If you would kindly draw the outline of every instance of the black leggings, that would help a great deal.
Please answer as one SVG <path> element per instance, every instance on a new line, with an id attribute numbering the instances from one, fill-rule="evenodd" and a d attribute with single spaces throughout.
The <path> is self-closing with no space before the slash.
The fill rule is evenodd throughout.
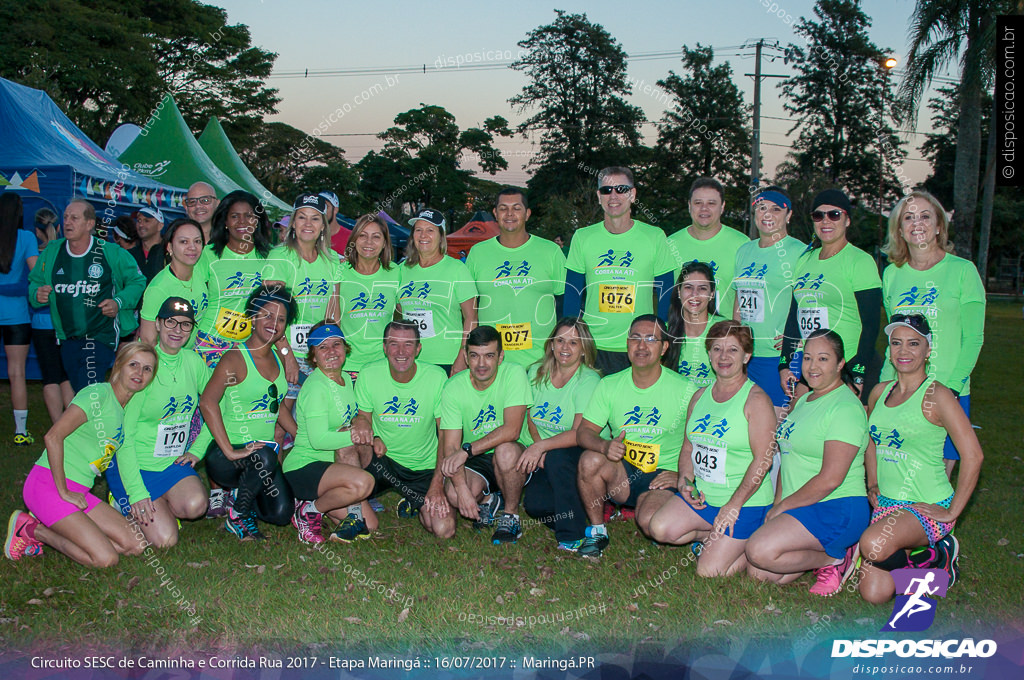
<path id="1" fill-rule="evenodd" d="M 545 467 L 535 470 L 529 483 L 525 486 L 523 502 L 525 511 L 531 516 L 552 527 L 555 532 L 556 540 L 568 542 L 584 538 L 584 531 L 588 523 L 587 517 L 579 493 L 577 483 L 577 469 L 582 450 L 578 447 L 550 450 L 545 457 Z"/>
<path id="2" fill-rule="evenodd" d="M 238 488 L 233 508 L 239 516 L 249 516 L 255 509 L 255 516 L 262 521 L 281 526 L 287 525 L 291 520 L 294 510 L 294 499 L 290 488 L 287 484 L 278 462 L 276 453 L 268 446 L 261 447 L 245 458 L 233 461 L 228 459 L 215 442 L 211 442 L 205 457 L 207 472 L 211 480 L 227 489 Z"/>

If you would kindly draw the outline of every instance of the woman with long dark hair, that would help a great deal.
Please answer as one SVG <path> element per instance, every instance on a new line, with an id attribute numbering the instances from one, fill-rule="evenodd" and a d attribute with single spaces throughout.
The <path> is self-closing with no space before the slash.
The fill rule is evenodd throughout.
<path id="1" fill-rule="evenodd" d="M 668 326 L 671 343 L 663 359 L 664 366 L 679 373 L 685 379 L 688 386 L 686 401 L 698 390 L 715 382 L 705 343 L 707 332 L 715 323 L 725 319 L 715 312 L 716 286 L 713 270 L 708 264 L 696 261 L 685 264 L 680 271 L 670 304 Z"/>
<path id="2" fill-rule="evenodd" d="M 205 243 L 201 226 L 198 222 L 187 218 L 173 221 L 168 227 L 163 244 L 168 265 L 161 270 L 148 285 L 144 295 L 140 315 L 140 340 L 155 345 L 158 332 L 157 314 L 166 300 L 171 297 L 179 297 L 189 300 L 194 311 L 196 324 L 201 323 L 208 305 L 207 271 L 196 266 L 202 254 Z M 194 332 L 185 344 L 185 349 L 193 349 L 195 342 Z"/>

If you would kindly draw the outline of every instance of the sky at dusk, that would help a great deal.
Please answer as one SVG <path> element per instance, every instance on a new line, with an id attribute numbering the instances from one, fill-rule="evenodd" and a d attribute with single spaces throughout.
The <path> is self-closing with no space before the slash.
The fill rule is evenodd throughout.
<path id="1" fill-rule="evenodd" d="M 771 42 L 804 44 L 793 30 L 800 17 L 813 15 L 813 2 L 804 0 L 723 0 L 703 3 L 654 0 L 545 3 L 525 0 L 515 3 L 452 1 L 433 3 L 407 2 L 348 2 L 321 0 L 223 0 L 214 3 L 226 9 L 229 22 L 249 25 L 254 44 L 279 54 L 269 84 L 280 91 L 279 113 L 273 117 L 308 133 L 319 127 L 325 131 L 321 138 L 343 148 L 353 164 L 381 143 L 373 136 L 391 125 L 395 115 L 423 104 L 441 105 L 454 114 L 461 128 L 481 125 L 486 118 L 500 114 L 515 124 L 531 115 L 514 109 L 508 102 L 528 82 L 525 76 L 504 66 L 521 55 L 518 43 L 533 29 L 556 19 L 554 8 L 585 15 L 604 27 L 630 56 L 627 75 L 634 86 L 630 102 L 642 108 L 649 121 L 642 129 L 646 142 L 653 145 L 657 133 L 653 122 L 660 119 L 669 102 L 655 81 L 681 70 L 680 47 L 713 46 L 717 62 L 729 61 L 747 103 L 752 103 L 754 62 L 752 47 L 741 48 L 763 38 Z M 892 76 L 899 79 L 908 49 L 907 26 L 914 4 L 909 0 L 865 0 L 861 5 L 873 23 L 868 34 L 878 47 L 887 48 L 901 61 Z M 785 134 L 793 126 L 780 101 L 779 78 L 771 78 L 762 87 L 762 153 L 767 176 L 784 157 L 792 140 Z M 523 185 L 529 175 L 523 168 L 535 148 L 532 140 L 518 137 L 495 143 L 510 164 L 496 179 Z M 910 148 L 905 170 L 912 179 L 923 180 L 930 169 L 917 148 L 930 128 L 930 112 L 922 110 L 914 133 L 904 134 Z M 792 65 L 785 65 L 778 51 L 766 50 L 762 70 L 765 74 L 793 75 Z M 340 108 L 344 112 L 332 123 L 326 118 Z"/>

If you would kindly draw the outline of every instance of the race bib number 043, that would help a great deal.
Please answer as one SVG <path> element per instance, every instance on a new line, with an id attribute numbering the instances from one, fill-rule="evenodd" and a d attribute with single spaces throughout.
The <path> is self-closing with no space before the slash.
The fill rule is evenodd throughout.
<path id="1" fill-rule="evenodd" d="M 660 452 L 660 445 L 656 444 L 624 440 L 625 452 L 624 457 L 626 461 L 643 472 L 647 473 L 656 471 Z"/>
<path id="2" fill-rule="evenodd" d="M 694 442 L 692 456 L 693 465 L 696 476 L 703 481 L 713 484 L 720 485 L 726 484 L 725 466 L 727 453 L 727 447 L 719 447 L 701 442 Z"/>
<path id="3" fill-rule="evenodd" d="M 633 313 L 635 308 L 635 286 L 631 284 L 599 284 L 599 313 Z"/>

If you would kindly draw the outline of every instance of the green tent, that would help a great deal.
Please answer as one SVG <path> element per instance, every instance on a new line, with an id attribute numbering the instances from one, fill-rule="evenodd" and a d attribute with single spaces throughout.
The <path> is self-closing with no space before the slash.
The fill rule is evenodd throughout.
<path id="1" fill-rule="evenodd" d="M 208 156 L 193 136 L 182 116 L 172 96 L 168 94 L 158 106 L 138 136 L 119 156 L 119 160 L 136 172 L 164 183 L 187 188 L 196 181 L 204 181 L 213 186 L 218 197 L 222 197 L 228 193 L 244 188 L 222 172 Z"/>
<path id="2" fill-rule="evenodd" d="M 198 138 L 198 142 L 207 155 L 227 176 L 246 190 L 259 197 L 271 215 L 278 211 L 282 214 L 291 213 L 292 207 L 271 194 L 249 170 L 240 158 L 216 117 L 211 117 L 204 130 Z"/>

